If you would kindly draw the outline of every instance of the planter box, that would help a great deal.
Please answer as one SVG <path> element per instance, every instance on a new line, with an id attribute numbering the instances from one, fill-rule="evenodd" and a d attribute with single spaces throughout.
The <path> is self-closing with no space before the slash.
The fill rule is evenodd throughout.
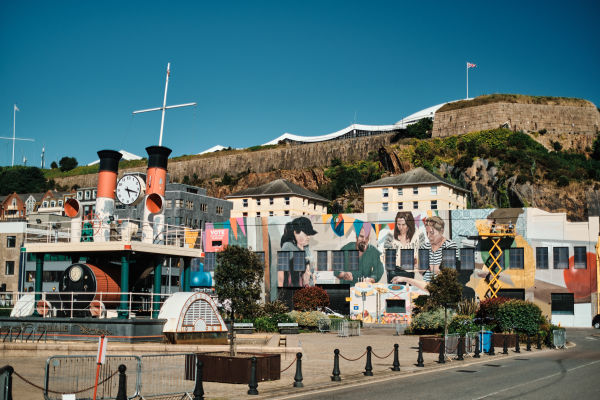
<path id="1" fill-rule="evenodd" d="M 250 379 L 251 359 L 253 356 L 257 358 L 256 369 L 256 374 L 257 382 L 277 380 L 280 380 L 281 358 L 280 354 L 265 354 L 237 353 L 237 356 L 232 357 L 223 353 L 197 353 L 196 355 L 203 363 L 203 374 L 202 378 L 204 382 L 213 382 L 237 384 L 248 384 Z M 186 373 L 186 379 L 195 379 L 195 368 L 191 368 L 190 374 Z M 195 366 L 195 361 L 191 355 L 190 360 L 186 360 L 186 364 L 193 362 Z"/>
<path id="2" fill-rule="evenodd" d="M 515 347 L 516 345 L 516 336 L 515 334 L 493 333 L 492 336 L 492 342 L 494 347 L 503 347 L 504 345 L 504 339 L 506 336 L 507 342 L 507 347 Z M 523 345 L 522 341 L 520 344 Z"/>
<path id="3" fill-rule="evenodd" d="M 439 348 L 441 343 L 443 343 L 444 339 L 443 337 L 435 336 L 422 336 L 418 339 L 422 347 L 422 351 L 425 353 L 439 353 Z"/>

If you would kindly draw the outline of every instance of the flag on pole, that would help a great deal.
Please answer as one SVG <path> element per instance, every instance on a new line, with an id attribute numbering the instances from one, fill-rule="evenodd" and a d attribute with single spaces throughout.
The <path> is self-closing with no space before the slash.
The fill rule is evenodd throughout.
<path id="1" fill-rule="evenodd" d="M 20 111 L 18 107 L 17 108 L 16 104 L 14 104 L 14 110 L 16 111 Z"/>
<path id="2" fill-rule="evenodd" d="M 467 62 L 467 68 L 474 68 L 478 65 L 469 62 Z"/>

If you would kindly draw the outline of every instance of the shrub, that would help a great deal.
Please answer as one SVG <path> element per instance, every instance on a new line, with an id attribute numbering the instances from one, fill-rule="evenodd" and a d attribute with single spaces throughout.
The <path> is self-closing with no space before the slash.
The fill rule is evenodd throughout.
<path id="1" fill-rule="evenodd" d="M 465 315 L 474 315 L 477 313 L 479 306 L 478 302 L 475 299 L 471 298 L 469 299 L 462 299 L 457 305 L 457 310 L 458 314 Z"/>
<path id="2" fill-rule="evenodd" d="M 326 314 L 322 312 L 318 311 L 291 311 L 288 315 L 292 321 L 298 323 L 299 326 L 307 327 L 312 328 L 317 328 L 319 320 L 327 318 Z"/>
<path id="3" fill-rule="evenodd" d="M 438 333 L 443 332 L 444 328 L 444 308 L 439 308 L 433 310 L 422 312 L 413 318 L 410 325 L 409 329 L 410 333 L 417 334 L 427 334 Z"/>
<path id="4" fill-rule="evenodd" d="M 498 297 L 496 298 L 492 298 L 486 299 L 480 302 L 479 306 L 479 310 L 477 312 L 476 317 L 484 323 L 490 323 L 495 324 L 497 319 L 497 312 L 500 305 L 510 300 L 510 299 L 502 297 Z"/>
<path id="5" fill-rule="evenodd" d="M 282 313 L 284 314 L 276 314 L 269 316 L 264 316 L 256 318 L 252 321 L 256 330 L 262 332 L 277 332 L 279 323 L 293 322 L 291 318 L 288 314 Z"/>
<path id="6" fill-rule="evenodd" d="M 323 288 L 316 286 L 309 286 L 301 289 L 295 292 L 293 298 L 294 309 L 301 311 L 307 311 L 316 310 L 320 308 L 325 307 L 329 305 L 329 297 L 327 293 Z"/>
<path id="7" fill-rule="evenodd" d="M 467 333 L 470 332 L 478 331 L 478 326 L 475 324 L 471 315 L 464 315 L 456 314 L 452 319 L 448 327 L 448 333 L 458 333 L 463 336 Z"/>
<path id="8" fill-rule="evenodd" d="M 560 175 L 557 181 L 557 185 L 560 187 L 564 187 L 569 185 L 569 178 L 563 175 Z"/>
<path id="9" fill-rule="evenodd" d="M 512 299 L 500 305 L 497 311 L 496 319 L 500 327 L 504 331 L 514 331 L 522 333 L 527 333 L 534 336 L 538 331 L 542 317 L 541 309 L 532 302 L 514 299 Z"/>
<path id="10" fill-rule="evenodd" d="M 289 311 L 288 307 L 281 301 L 280 300 L 276 300 L 276 301 L 264 303 L 261 308 L 263 313 L 268 316 L 278 315 L 285 314 Z"/>

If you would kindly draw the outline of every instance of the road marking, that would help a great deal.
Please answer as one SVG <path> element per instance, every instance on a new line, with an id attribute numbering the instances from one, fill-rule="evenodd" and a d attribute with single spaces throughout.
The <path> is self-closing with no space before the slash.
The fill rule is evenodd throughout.
<path id="1" fill-rule="evenodd" d="M 596 360 L 587 364 L 584 364 L 567 370 L 563 372 L 559 372 L 551 375 L 546 376 L 530 381 L 526 382 L 516 385 L 494 392 L 488 394 L 474 399 L 475 400 L 479 400 L 484 399 L 515 388 L 526 385 L 534 383 L 561 375 L 575 370 L 595 364 L 600 362 L 600 360 Z"/>

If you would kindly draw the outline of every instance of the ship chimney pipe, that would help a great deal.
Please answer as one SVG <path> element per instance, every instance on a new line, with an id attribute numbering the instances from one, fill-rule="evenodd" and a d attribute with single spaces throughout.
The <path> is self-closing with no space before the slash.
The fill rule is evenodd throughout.
<path id="1" fill-rule="evenodd" d="M 109 217 L 114 217 L 115 199 L 115 191 L 117 182 L 118 168 L 119 162 L 122 156 L 122 153 L 112 150 L 102 150 L 97 153 L 100 159 L 96 202 L 95 206 L 95 210 L 97 221 L 93 221 L 94 225 L 99 226 L 99 229 L 95 229 L 94 238 L 94 242 L 105 242 L 110 240 L 110 236 Z"/>
<path id="2" fill-rule="evenodd" d="M 172 150 L 166 147 L 160 146 L 150 146 L 146 148 L 148 155 L 148 165 L 146 181 L 146 196 L 144 200 L 145 207 L 144 212 L 142 232 L 142 241 L 146 243 L 164 243 L 164 198 L 166 187 L 167 170 L 168 158 Z"/>
<path id="3" fill-rule="evenodd" d="M 65 201 L 64 210 L 67 217 L 71 218 L 71 230 L 70 234 L 71 242 L 80 242 L 81 238 L 82 222 L 82 210 L 80 202 L 75 198 L 70 198 Z"/>

